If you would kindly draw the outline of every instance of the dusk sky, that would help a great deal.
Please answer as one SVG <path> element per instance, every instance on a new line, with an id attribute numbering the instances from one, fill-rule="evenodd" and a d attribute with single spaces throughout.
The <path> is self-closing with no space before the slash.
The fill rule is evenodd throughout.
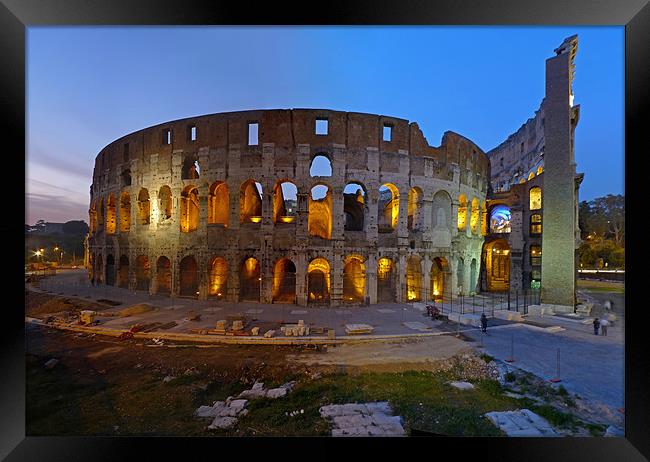
<path id="1" fill-rule="evenodd" d="M 499 27 L 487 27 L 137 27 L 29 27 L 27 34 L 27 96 L 26 223 L 32 224 L 40 219 L 56 222 L 88 219 L 87 214 L 94 159 L 103 147 L 125 134 L 170 120 L 206 114 L 253 109 L 320 108 L 395 116 L 418 123 L 430 145 L 439 146 L 444 132 L 450 130 L 467 137 L 488 152 L 517 130 L 538 109 L 545 92 L 545 61 L 566 37 L 577 34 L 579 42 L 574 85 L 575 103 L 581 106 L 580 120 L 575 133 L 577 170 L 586 174 L 580 190 L 580 201 L 624 192 L 624 27 Z"/>

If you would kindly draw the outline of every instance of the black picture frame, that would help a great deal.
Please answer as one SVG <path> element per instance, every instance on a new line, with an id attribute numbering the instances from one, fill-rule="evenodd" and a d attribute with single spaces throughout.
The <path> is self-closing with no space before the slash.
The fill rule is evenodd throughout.
<path id="1" fill-rule="evenodd" d="M 650 6 L 646 0 L 591 0 L 498 1 L 449 0 L 430 2 L 412 0 L 363 2 L 338 0 L 283 8 L 274 1 L 253 6 L 246 2 L 146 0 L 0 0 L 0 113 L 6 162 L 5 175 L 16 182 L 11 191 L 16 196 L 21 187 L 20 171 L 25 173 L 25 98 L 26 28 L 31 26 L 88 25 L 252 25 L 256 24 L 423 25 L 625 25 L 625 127 L 626 153 L 645 154 L 649 90 Z M 266 457 L 270 455 L 339 458 L 352 449 L 378 454 L 390 448 L 414 457 L 475 458 L 527 461 L 640 461 L 650 457 L 650 412 L 647 395 L 650 391 L 650 365 L 646 331 L 649 325 L 635 268 L 641 272 L 639 252 L 627 252 L 625 359 L 625 438 L 491 438 L 317 439 L 305 438 L 298 440 L 259 438 L 244 441 L 236 439 L 189 438 L 25 437 L 25 365 L 24 298 L 19 295 L 22 269 L 13 269 L 13 262 L 23 260 L 21 246 L 8 244 L 20 235 L 18 218 L 24 213 L 24 203 L 15 200 L 3 207 L 6 212 L 0 224 L 6 258 L 3 285 L 19 296 L 2 302 L 0 372 L 1 376 L 0 457 L 9 460 L 105 460 L 130 459 L 137 451 L 145 450 L 147 459 L 159 459 L 180 450 L 182 458 L 232 457 L 231 449 L 246 457 Z M 626 209 L 637 212 L 645 208 L 635 190 L 644 180 L 636 159 L 628 157 L 626 165 Z M 632 223 L 640 220 L 630 213 L 631 221 L 626 238 L 631 249 L 641 242 L 644 226 Z"/>

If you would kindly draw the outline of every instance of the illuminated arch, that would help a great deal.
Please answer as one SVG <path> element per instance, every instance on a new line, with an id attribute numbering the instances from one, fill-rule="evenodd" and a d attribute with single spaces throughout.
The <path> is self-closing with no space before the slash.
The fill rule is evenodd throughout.
<path id="1" fill-rule="evenodd" d="M 223 257 L 214 257 L 211 262 L 209 276 L 209 295 L 219 299 L 224 299 L 227 293 L 228 271 L 228 263 Z"/>
<path id="2" fill-rule="evenodd" d="M 542 207 L 542 189 L 538 186 L 534 186 L 529 191 L 529 210 L 540 210 Z"/>
<path id="3" fill-rule="evenodd" d="M 474 198 L 471 203 L 470 227 L 472 234 L 478 234 L 479 230 L 478 228 L 480 212 L 479 207 L 479 200 L 476 198 Z"/>
<path id="4" fill-rule="evenodd" d="M 136 290 L 143 290 L 145 291 L 149 289 L 150 275 L 150 269 L 149 260 L 147 256 L 143 255 L 139 255 L 136 259 Z"/>
<path id="5" fill-rule="evenodd" d="M 240 223 L 260 223 L 262 219 L 262 198 L 263 192 L 262 185 L 252 179 L 250 179 L 242 183 L 240 190 Z"/>
<path id="6" fill-rule="evenodd" d="M 528 176 L 527 180 L 529 181 L 533 179 L 535 177 L 535 173 L 531 171 Z"/>
<path id="7" fill-rule="evenodd" d="M 315 303 L 324 303 L 329 302 L 330 294 L 330 266 L 327 260 L 323 258 L 314 258 L 309 264 L 307 269 L 308 279 L 308 302 Z"/>
<path id="8" fill-rule="evenodd" d="M 482 256 L 484 265 L 487 287 L 487 291 L 504 291 L 509 290 L 510 284 L 510 247 L 505 239 L 498 239 L 484 244 Z"/>
<path id="9" fill-rule="evenodd" d="M 297 188 L 294 183 L 287 181 L 278 181 L 274 187 L 273 204 L 273 219 L 274 223 L 293 223 L 297 214 Z"/>
<path id="10" fill-rule="evenodd" d="M 459 197 L 459 201 L 457 217 L 457 227 L 460 232 L 466 229 L 467 221 L 467 199 L 462 193 Z"/>
<path id="11" fill-rule="evenodd" d="M 395 280 L 395 266 L 392 260 L 387 257 L 383 257 L 378 260 L 377 267 L 377 302 L 392 302 L 396 301 Z"/>
<path id="12" fill-rule="evenodd" d="M 272 298 L 272 302 L 294 303 L 296 296 L 296 265 L 288 258 L 280 258 L 274 265 L 273 279 Z"/>
<path id="13" fill-rule="evenodd" d="M 397 229 L 399 216 L 399 191 L 397 187 L 389 182 L 380 186 L 379 190 L 378 211 L 378 231 L 381 233 L 390 233 Z"/>
<path id="14" fill-rule="evenodd" d="M 422 207 L 423 195 L 422 190 L 418 187 L 414 187 L 409 190 L 408 197 L 408 221 L 407 226 L 409 231 L 416 231 L 422 228 Z"/>
<path id="15" fill-rule="evenodd" d="M 160 222 L 171 219 L 172 215 L 172 195 L 170 187 L 165 185 L 160 188 L 158 197 L 159 203 L 158 211 L 159 217 Z"/>
<path id="16" fill-rule="evenodd" d="M 123 191 L 120 198 L 120 214 L 119 212 L 120 220 L 120 232 L 127 232 L 130 230 L 131 220 L 131 202 L 130 195 L 127 191 Z"/>
<path id="17" fill-rule="evenodd" d="M 413 302 L 421 300 L 422 286 L 422 276 L 421 261 L 420 257 L 414 256 L 410 256 L 407 261 L 406 282 L 406 297 L 408 302 Z"/>
<path id="18" fill-rule="evenodd" d="M 446 272 L 448 272 L 448 261 L 443 257 L 437 257 L 433 260 L 430 272 L 430 297 L 432 300 L 439 301 L 444 298 Z"/>
<path id="19" fill-rule="evenodd" d="M 345 258 L 343 274 L 343 298 L 344 302 L 360 303 L 364 301 L 365 297 L 366 269 L 361 256 L 355 255 L 350 255 Z"/>
<path id="20" fill-rule="evenodd" d="M 145 188 L 141 188 L 138 195 L 138 224 L 143 225 L 148 225 L 150 222 L 151 209 L 150 206 L 150 198 L 148 190 Z"/>
<path id="21" fill-rule="evenodd" d="M 199 197 L 198 188 L 193 185 L 188 185 L 183 190 L 181 194 L 180 215 L 180 230 L 184 233 L 192 232 L 197 230 L 199 222 Z"/>
<path id="22" fill-rule="evenodd" d="M 256 258 L 251 257 L 244 260 L 240 269 L 240 301 L 260 301 L 261 275 L 260 264 Z"/>
<path id="23" fill-rule="evenodd" d="M 323 239 L 331 239 L 332 231 L 332 212 L 333 206 L 332 191 L 329 186 L 322 184 L 316 184 L 311 190 L 309 198 L 308 211 L 308 232 L 309 236 L 319 237 Z"/>
<path id="24" fill-rule="evenodd" d="M 106 234 L 114 234 L 116 230 L 116 226 L 117 208 L 116 200 L 112 192 L 107 199 L 106 210 L 106 223 L 105 228 Z"/>
<path id="25" fill-rule="evenodd" d="M 229 204 L 229 192 L 227 184 L 221 181 L 216 181 L 209 187 L 208 206 L 208 224 L 221 224 L 227 227 L 229 222 L 229 215 L 230 211 Z"/>

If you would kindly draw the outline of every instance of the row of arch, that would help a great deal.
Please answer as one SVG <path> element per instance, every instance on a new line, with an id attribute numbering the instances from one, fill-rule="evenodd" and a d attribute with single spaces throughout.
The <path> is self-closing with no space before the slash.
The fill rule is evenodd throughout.
<path id="1" fill-rule="evenodd" d="M 333 218 L 333 207 L 332 188 L 322 183 L 317 183 L 310 191 L 308 206 L 308 235 L 331 239 Z M 367 195 L 365 187 L 357 182 L 349 182 L 343 190 L 344 201 L 345 231 L 364 231 L 367 213 Z M 379 188 L 378 213 L 378 232 L 391 234 L 397 227 L 399 218 L 400 192 L 394 184 L 386 183 Z M 292 182 L 280 180 L 274 186 L 273 207 L 273 222 L 277 224 L 294 222 L 297 214 L 297 187 Z M 221 180 L 210 185 L 208 192 L 207 223 L 229 226 L 230 204 L 230 192 L 227 184 Z M 240 190 L 240 223 L 259 223 L 262 219 L 262 184 L 250 179 L 242 183 Z M 92 202 L 89 213 L 91 234 L 103 228 L 107 234 L 115 234 L 117 227 L 117 211 L 118 205 L 115 195 L 111 193 L 107 199 L 105 208 L 103 198 Z M 199 189 L 196 185 L 188 185 L 182 190 L 180 198 L 180 232 L 191 232 L 198 229 L 200 214 Z M 407 197 L 407 227 L 409 231 L 421 230 L 424 224 L 423 211 L 423 190 L 418 187 L 411 187 Z M 433 196 L 433 209 L 432 224 L 435 229 L 449 227 L 452 212 L 450 195 L 442 189 Z M 165 184 L 158 192 L 158 207 L 154 209 L 158 222 L 164 222 L 172 217 L 172 195 L 170 187 Z M 149 190 L 141 188 L 137 197 L 136 220 L 139 225 L 149 225 L 152 211 Z M 131 225 L 131 198 L 126 190 L 119 195 L 119 232 L 129 232 Z M 479 210 L 479 200 L 475 198 L 471 201 L 470 226 L 472 233 L 478 234 L 479 213 L 485 213 L 485 201 Z M 466 197 L 462 194 L 459 199 L 458 216 L 458 230 L 464 230 L 467 224 L 468 204 Z"/>
<path id="2" fill-rule="evenodd" d="M 151 264 L 147 256 L 141 254 L 135 258 L 135 267 L 131 276 L 129 258 L 122 254 L 117 261 L 113 255 L 108 254 L 105 265 L 99 253 L 94 259 L 91 255 L 90 268 L 90 277 L 93 283 L 147 291 L 158 294 L 178 293 L 182 296 L 195 297 L 199 295 L 200 273 L 196 259 L 190 255 L 183 258 L 179 264 L 179 287 L 175 291 L 170 259 L 165 256 L 159 256 L 155 262 L 155 285 L 151 284 Z M 422 258 L 412 255 L 406 261 L 405 297 L 407 301 L 418 301 L 424 298 L 441 299 L 449 282 L 450 270 L 446 257 L 437 257 L 433 259 L 430 272 L 430 286 L 427 291 L 423 286 Z M 345 303 L 364 303 L 367 294 L 366 267 L 363 256 L 352 254 L 345 257 L 342 278 L 342 298 Z M 307 267 L 306 294 L 308 303 L 318 304 L 329 303 L 331 294 L 331 266 L 326 258 L 318 257 L 311 260 Z M 274 262 L 271 285 L 272 289 L 272 303 L 296 303 L 296 265 L 289 257 L 283 257 Z M 262 276 L 260 262 L 253 256 L 243 260 L 235 276 L 239 279 L 239 301 L 261 301 Z M 377 302 L 395 302 L 398 288 L 396 267 L 392 258 L 382 257 L 377 262 Z M 230 274 L 229 264 L 224 257 L 214 256 L 208 264 L 208 296 L 217 299 L 226 299 Z"/>

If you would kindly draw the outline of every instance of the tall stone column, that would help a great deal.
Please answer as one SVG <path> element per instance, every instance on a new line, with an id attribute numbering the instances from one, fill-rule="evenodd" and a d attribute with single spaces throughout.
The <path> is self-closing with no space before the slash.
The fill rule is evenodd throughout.
<path id="1" fill-rule="evenodd" d="M 303 306 L 307 306 L 308 295 L 307 280 L 307 258 L 303 252 L 296 254 L 294 262 L 296 266 L 296 301 L 297 305 Z"/>
<path id="2" fill-rule="evenodd" d="M 398 275 L 396 288 L 397 292 L 396 297 L 398 303 L 406 302 L 406 271 L 407 257 L 405 253 L 401 252 L 400 253 L 396 262 L 397 264 L 397 273 Z"/>
<path id="3" fill-rule="evenodd" d="M 431 300 L 431 289 L 430 291 L 431 283 L 430 272 L 431 270 L 432 262 L 428 254 L 422 261 L 423 281 L 421 295 L 421 300 L 424 302 Z"/>
<path id="4" fill-rule="evenodd" d="M 376 251 L 371 251 L 365 264 L 366 268 L 366 295 L 368 298 L 370 304 L 377 304 L 377 265 L 378 259 Z"/>

